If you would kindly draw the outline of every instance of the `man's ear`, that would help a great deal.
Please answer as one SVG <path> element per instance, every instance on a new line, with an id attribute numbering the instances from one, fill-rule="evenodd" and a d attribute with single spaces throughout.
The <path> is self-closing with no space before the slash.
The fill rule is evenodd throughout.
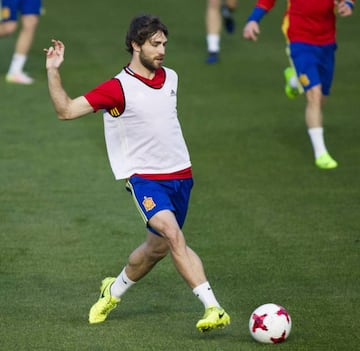
<path id="1" fill-rule="evenodd" d="M 133 51 L 138 52 L 140 52 L 141 47 L 134 41 L 131 42 L 131 43 L 133 50 Z"/>

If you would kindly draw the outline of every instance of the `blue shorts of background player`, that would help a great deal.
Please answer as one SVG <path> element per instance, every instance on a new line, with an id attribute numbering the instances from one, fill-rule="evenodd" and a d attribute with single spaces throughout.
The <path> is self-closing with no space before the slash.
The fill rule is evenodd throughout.
<path id="1" fill-rule="evenodd" d="M 19 12 L 22 15 L 40 15 L 41 11 L 41 0 L 2 0 L 2 21 L 17 21 Z"/>
<path id="2" fill-rule="evenodd" d="M 329 96 L 334 74 L 335 58 L 335 52 L 337 48 L 337 44 L 321 45 L 322 46 L 300 43 L 290 43 L 289 45 L 290 55 L 297 73 L 298 78 L 304 89 L 306 91 L 315 86 L 321 84 L 323 95 Z"/>
<path id="3" fill-rule="evenodd" d="M 146 179 L 138 176 L 131 176 L 126 183 L 126 189 L 131 192 L 135 203 L 143 219 L 147 226 L 148 230 L 157 235 L 161 235 L 149 226 L 147 225 L 150 218 L 160 211 L 165 210 L 169 210 L 173 212 L 180 228 L 182 228 L 185 221 L 188 208 L 191 190 L 193 186 L 193 178 L 176 180 L 161 180 L 159 181 Z"/>

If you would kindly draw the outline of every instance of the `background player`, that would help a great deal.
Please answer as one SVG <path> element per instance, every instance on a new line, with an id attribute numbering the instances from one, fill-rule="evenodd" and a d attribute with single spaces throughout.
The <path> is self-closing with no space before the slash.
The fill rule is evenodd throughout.
<path id="1" fill-rule="evenodd" d="M 206 39 L 208 55 L 205 63 L 211 64 L 219 62 L 220 43 L 220 39 L 222 24 L 223 21 L 225 29 L 228 33 L 233 33 L 235 30 L 235 20 L 233 14 L 237 7 L 237 0 L 208 0 L 207 4 L 205 20 L 206 24 Z"/>
<path id="2" fill-rule="evenodd" d="M 315 156 L 315 165 L 322 169 L 330 169 L 335 168 L 339 165 L 330 155 L 325 145 L 323 125 L 323 109 L 324 98 L 329 95 L 333 79 L 335 62 L 336 40 L 336 12 L 341 16 L 351 16 L 355 1 L 314 0 L 289 0 L 283 21 L 282 28 L 287 44 L 287 51 L 290 59 L 291 67 L 285 70 L 286 85 L 285 90 L 287 95 L 292 98 L 304 90 L 306 98 L 305 120 Z M 275 5 L 276 0 L 258 0 L 244 28 L 243 33 L 244 38 L 255 41 L 260 33 L 259 22 Z"/>
<path id="3" fill-rule="evenodd" d="M 25 64 L 27 60 L 28 54 L 32 44 L 38 24 L 41 10 L 41 0 L 2 0 L 2 21 L 0 24 L 0 37 L 11 35 L 15 32 L 18 26 L 18 16 L 20 13 L 21 26 L 15 46 L 15 49 L 9 69 L 6 76 L 6 82 L 15 83 L 28 85 L 33 83 L 34 80 L 27 74 L 23 70 Z"/>

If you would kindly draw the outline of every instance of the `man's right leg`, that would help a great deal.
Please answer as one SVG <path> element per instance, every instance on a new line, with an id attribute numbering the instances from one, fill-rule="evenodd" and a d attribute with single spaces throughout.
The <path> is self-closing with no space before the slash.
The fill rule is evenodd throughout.
<path id="1" fill-rule="evenodd" d="M 220 37 L 222 21 L 220 9 L 221 7 L 221 0 L 208 0 L 207 5 L 205 23 L 206 21 L 206 38 L 208 55 L 205 63 L 212 64 L 217 63 L 219 59 L 220 43 Z"/>
<path id="2" fill-rule="evenodd" d="M 39 21 L 39 16 L 35 15 L 23 15 L 21 18 L 22 25 L 19 34 L 18 38 L 16 42 L 15 50 L 8 72 L 6 76 L 6 80 L 11 83 L 16 83 L 28 85 L 33 83 L 33 79 L 24 72 L 24 67 L 27 59 L 28 53 L 31 47 L 35 34 L 36 29 Z"/>
<path id="3" fill-rule="evenodd" d="M 133 251 L 130 255 L 127 264 L 117 278 L 112 277 L 108 277 L 103 280 L 100 289 L 100 295 L 98 300 L 91 308 L 89 314 L 89 323 L 93 324 L 105 321 L 111 311 L 116 308 L 121 299 L 122 295 L 134 284 L 148 273 L 156 264 L 158 262 L 167 255 L 168 249 L 167 243 L 163 238 L 152 233 L 148 232 L 146 241 Z"/>
<path id="4" fill-rule="evenodd" d="M 168 251 L 168 245 L 165 239 L 160 236 L 148 231 L 146 241 L 133 251 L 129 257 L 128 262 L 126 266 L 126 274 L 132 281 L 136 282 L 146 275 L 157 263 L 167 255 Z"/>
<path id="5" fill-rule="evenodd" d="M 336 161 L 332 158 L 328 152 L 325 144 L 323 126 L 323 117 L 322 108 L 324 97 L 321 89 L 321 85 L 317 85 L 309 89 L 306 93 L 306 97 L 307 101 L 305 113 L 305 119 L 308 132 L 313 148 L 315 160 L 315 164 L 318 168 L 325 169 L 329 169 L 336 168 L 338 165 Z"/>

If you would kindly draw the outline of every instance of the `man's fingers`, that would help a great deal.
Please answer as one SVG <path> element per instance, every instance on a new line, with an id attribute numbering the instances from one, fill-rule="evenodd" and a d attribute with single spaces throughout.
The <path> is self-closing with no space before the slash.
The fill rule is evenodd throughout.
<path id="1" fill-rule="evenodd" d="M 43 48 L 45 49 L 43 49 L 45 53 L 46 51 L 47 56 L 49 56 L 54 52 L 54 48 L 52 47 L 47 48 L 49 49 Z"/>

